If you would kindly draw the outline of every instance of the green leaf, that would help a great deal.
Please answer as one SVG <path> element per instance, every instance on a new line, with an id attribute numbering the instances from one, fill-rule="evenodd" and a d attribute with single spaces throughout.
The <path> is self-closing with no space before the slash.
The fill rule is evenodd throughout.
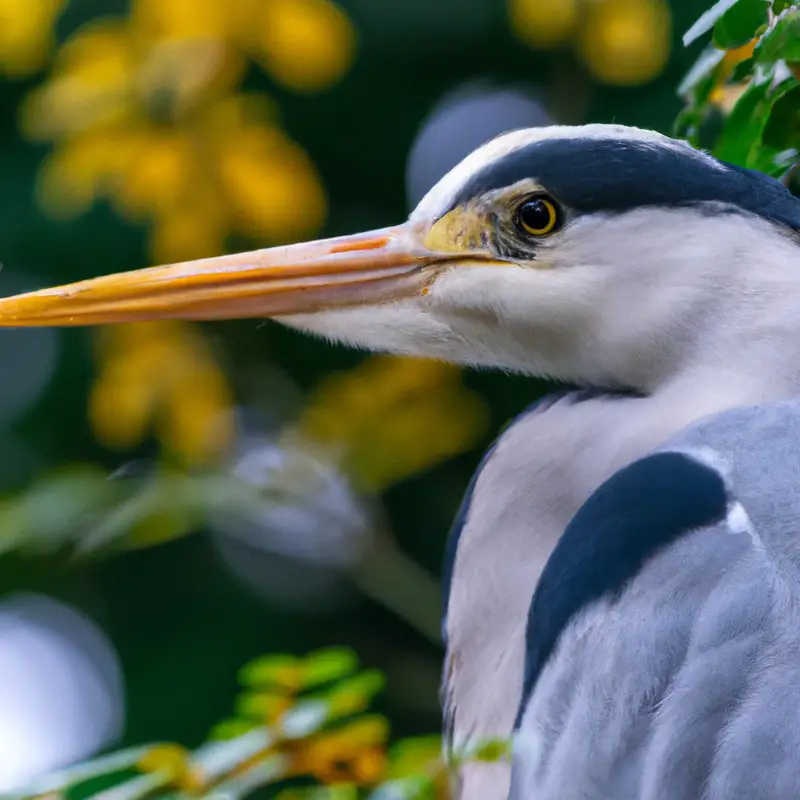
<path id="1" fill-rule="evenodd" d="M 754 53 L 755 59 L 762 64 L 773 64 L 780 60 L 791 63 L 800 62 L 800 8 L 789 12 L 778 20 L 774 28 L 763 36 Z"/>
<path id="2" fill-rule="evenodd" d="M 777 15 L 781 13 L 794 5 L 796 0 L 773 0 L 772 7 L 773 13 Z"/>
<path id="3" fill-rule="evenodd" d="M 17 498 L 20 520 L 24 518 L 27 535 L 20 545 L 42 552 L 51 551 L 63 546 L 69 541 L 82 536 L 99 514 L 107 513 L 119 499 L 117 487 L 108 481 L 106 472 L 98 467 L 87 465 L 74 465 L 45 476 Z"/>
<path id="4" fill-rule="evenodd" d="M 214 726 L 211 731 L 208 738 L 211 740 L 232 740 L 244 735 L 257 726 L 255 722 L 239 719 L 231 719 L 221 721 Z"/>
<path id="5" fill-rule="evenodd" d="M 794 169 L 798 164 L 798 159 L 800 152 L 797 148 L 787 148 L 771 155 L 772 162 L 776 170 L 786 170 L 790 168 Z"/>
<path id="6" fill-rule="evenodd" d="M 330 648 L 309 654 L 306 658 L 302 667 L 301 683 L 304 688 L 309 688 L 340 679 L 355 672 L 359 666 L 358 658 L 352 651 L 346 648 Z"/>
<path id="7" fill-rule="evenodd" d="M 795 164 L 789 168 L 781 178 L 781 181 L 790 191 L 796 197 L 800 195 L 800 167 L 796 164 Z"/>
<path id="8" fill-rule="evenodd" d="M 684 35 L 683 40 L 684 46 L 687 46 L 700 37 L 712 29 L 720 18 L 727 12 L 743 0 L 719 0 L 712 7 L 702 14 Z"/>
<path id="9" fill-rule="evenodd" d="M 762 138 L 764 144 L 778 150 L 785 150 L 800 142 L 800 84 L 797 80 L 792 78 L 782 83 L 771 98 L 772 104 L 767 117 Z"/>
<path id="10" fill-rule="evenodd" d="M 760 143 L 762 133 L 767 121 L 766 108 L 766 100 L 769 89 L 769 81 L 763 81 L 752 83 L 739 99 L 725 122 L 723 130 L 713 150 L 718 159 L 746 167 L 752 147 Z"/>
<path id="11" fill-rule="evenodd" d="M 293 690 L 297 688 L 297 678 L 299 674 L 300 664 L 299 659 L 293 656 L 276 654 L 262 657 L 254 660 L 245 665 L 240 671 L 239 680 L 242 685 L 248 687 L 258 687 L 273 686 Z"/>
<path id="12" fill-rule="evenodd" d="M 715 105 L 708 107 L 700 120 L 696 134 L 697 147 L 704 150 L 713 151 L 715 148 L 724 129 L 725 121 L 725 115 L 721 108 Z"/>
<path id="13" fill-rule="evenodd" d="M 332 689 L 309 696 L 309 700 L 318 700 L 327 706 L 329 720 L 337 719 L 359 713 L 368 707 L 374 696 L 384 688 L 385 678 L 383 674 L 377 670 L 366 670 L 334 685 Z"/>
<path id="14" fill-rule="evenodd" d="M 716 46 L 723 49 L 732 49 L 740 47 L 753 40 L 767 29 L 769 22 L 769 5 L 767 0 L 740 0 L 736 4 L 722 15 L 715 24 L 713 40 Z"/>
<path id="15" fill-rule="evenodd" d="M 726 117 L 718 106 L 709 104 L 699 109 L 695 108 L 686 109 L 677 116 L 673 128 L 673 137 L 684 139 L 695 147 L 700 149 L 713 151 L 724 127 Z"/>
<path id="16" fill-rule="evenodd" d="M 772 177 L 778 179 L 785 175 L 787 168 L 792 166 L 796 161 L 798 151 L 793 149 L 781 150 L 767 146 L 763 146 L 751 152 L 749 167 Z"/>
<path id="17" fill-rule="evenodd" d="M 442 735 L 429 735 L 400 740 L 393 745 L 389 753 L 389 763 L 386 774 L 387 778 L 397 778 L 417 774 L 425 774 L 432 764 L 442 764 Z"/>
<path id="18" fill-rule="evenodd" d="M 378 670 L 373 669 L 366 670 L 342 682 L 335 690 L 337 694 L 340 692 L 352 693 L 366 699 L 370 699 L 384 688 L 385 684 L 385 676 Z"/>
<path id="19" fill-rule="evenodd" d="M 236 698 L 235 709 L 237 718 L 242 718 L 249 721 L 256 720 L 263 723 L 278 716 L 286 708 L 287 694 L 274 694 L 267 692 L 259 692 L 257 693 L 243 693 Z"/>
<path id="20" fill-rule="evenodd" d="M 694 108 L 684 108 L 677 116 L 673 124 L 671 133 L 673 137 L 687 140 L 694 144 L 693 140 L 700 117 L 700 112 Z"/>
<path id="21" fill-rule="evenodd" d="M 506 758 L 510 755 L 511 749 L 511 742 L 498 739 L 484 741 L 477 747 L 471 757 L 476 761 L 489 762 L 496 762 Z"/>
<path id="22" fill-rule="evenodd" d="M 374 792 L 368 796 L 368 800 L 435 800 L 438 796 L 435 781 L 429 776 L 413 776 L 389 781 L 378 786 Z"/>
<path id="23" fill-rule="evenodd" d="M 751 77 L 753 74 L 755 66 L 755 59 L 751 57 L 740 62 L 735 66 L 733 71 L 729 80 L 732 83 L 740 83 Z"/>
<path id="24" fill-rule="evenodd" d="M 703 51 L 685 76 L 678 88 L 678 95 L 686 100 L 692 100 L 696 105 L 705 102 L 715 85 L 717 68 L 725 57 L 725 52 L 710 46 Z"/>

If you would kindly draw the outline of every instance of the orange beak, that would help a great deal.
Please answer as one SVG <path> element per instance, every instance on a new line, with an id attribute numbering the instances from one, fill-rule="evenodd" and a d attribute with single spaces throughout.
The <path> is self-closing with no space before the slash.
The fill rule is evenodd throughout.
<path id="1" fill-rule="evenodd" d="M 0 327 L 97 325 L 159 319 L 208 320 L 269 317 L 313 312 L 337 307 L 380 303 L 420 294 L 445 263 L 457 254 L 435 252 L 424 245 L 420 233 L 407 224 L 371 232 L 121 273 L 0 299 Z"/>

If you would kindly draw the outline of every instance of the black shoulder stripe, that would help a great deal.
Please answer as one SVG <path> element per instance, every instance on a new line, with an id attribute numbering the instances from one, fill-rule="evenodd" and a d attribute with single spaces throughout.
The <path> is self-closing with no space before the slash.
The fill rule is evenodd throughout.
<path id="1" fill-rule="evenodd" d="M 730 165 L 708 158 L 686 146 L 623 140 L 576 138 L 572 139 L 548 139 L 533 142 L 484 167 L 463 186 L 452 205 L 457 206 L 488 191 L 505 187 L 524 179 L 536 180 L 575 213 L 618 212 L 644 206 L 674 207 L 713 202 L 754 214 L 800 230 L 800 202 L 780 182 L 758 172 Z"/>
<path id="2" fill-rule="evenodd" d="M 728 501 L 724 481 L 717 472 L 682 453 L 664 452 L 642 459 L 619 471 L 594 493 L 571 520 L 547 563 L 533 596 L 528 618 L 526 637 L 526 658 L 522 699 L 517 720 L 518 725 L 538 678 L 556 646 L 559 637 L 577 613 L 603 597 L 618 594 L 636 575 L 649 558 L 687 532 L 716 523 L 725 517 Z"/>

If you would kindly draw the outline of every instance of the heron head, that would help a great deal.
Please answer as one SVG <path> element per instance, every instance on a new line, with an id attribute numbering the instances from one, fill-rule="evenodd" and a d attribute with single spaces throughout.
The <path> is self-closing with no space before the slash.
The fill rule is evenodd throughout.
<path id="1" fill-rule="evenodd" d="M 794 232 L 800 228 L 800 205 L 780 183 L 756 173 L 726 165 L 683 143 L 649 131 L 609 125 L 518 130 L 492 140 L 467 157 L 430 190 L 404 224 L 376 231 L 118 274 L 0 300 L 0 326 L 92 325 L 165 318 L 196 320 L 272 317 L 290 326 L 368 349 L 434 357 L 474 365 L 487 365 L 578 382 L 646 389 L 695 348 L 697 331 L 718 314 L 737 287 L 739 266 L 750 264 L 756 252 L 768 262 L 792 261 L 797 255 Z"/>

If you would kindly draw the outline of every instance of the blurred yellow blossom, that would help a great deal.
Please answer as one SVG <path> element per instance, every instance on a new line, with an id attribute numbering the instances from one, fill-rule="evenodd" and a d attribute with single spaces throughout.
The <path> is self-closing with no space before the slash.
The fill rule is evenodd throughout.
<path id="1" fill-rule="evenodd" d="M 282 84 L 297 91 L 314 91 L 324 88 L 342 76 L 350 67 L 354 51 L 354 30 L 348 18 L 338 6 L 328 0 L 270 0 L 264 3 L 263 14 L 254 40 L 260 51 L 260 59 L 269 73 Z"/>
<path id="2" fill-rule="evenodd" d="M 234 225 L 243 234 L 271 239 L 284 238 L 300 238 L 319 228 L 325 215 L 326 201 L 310 161 L 303 150 L 277 129 L 244 131 L 238 136 L 236 149 L 228 149 L 221 153 L 219 165 L 220 181 L 226 192 Z"/>
<path id="3" fill-rule="evenodd" d="M 106 197 L 123 218 L 148 223 L 151 258 L 161 263 L 206 257 L 223 252 L 231 233 L 269 244 L 313 236 L 324 223 L 327 202 L 320 178 L 308 154 L 281 129 L 274 104 L 266 96 L 241 93 L 238 88 L 250 61 L 263 65 L 277 82 L 299 90 L 321 89 L 343 76 L 353 60 L 355 36 L 347 16 L 331 0 L 132 0 L 129 17 L 89 21 L 58 49 L 49 78 L 29 95 L 21 108 L 20 125 L 29 138 L 56 144 L 40 172 L 37 197 L 52 215 L 66 219 L 82 213 L 98 200 Z M 186 324 L 118 327 L 103 334 L 100 375 L 91 395 L 90 418 L 98 437 L 109 446 L 130 447 L 153 427 L 168 450 L 186 462 L 207 461 L 220 453 L 230 437 L 230 390 L 198 334 Z M 20 69 L 42 57 L 51 42 L 53 22 L 62 4 L 56 0 L 0 0 L 0 65 Z"/>
<path id="4" fill-rule="evenodd" d="M 669 57 L 671 42 L 671 15 L 666 0 L 596 0 L 587 7 L 587 19 L 578 45 L 580 53 L 592 73 L 603 82 L 618 85 L 636 85 L 652 80 L 663 70 Z"/>
<path id="5" fill-rule="evenodd" d="M 200 335 L 190 326 L 168 321 L 115 326 L 104 329 L 99 337 L 99 375 L 91 393 L 89 414 L 92 426 L 100 441 L 111 447 L 126 448 L 137 445 L 152 428 L 168 452 L 185 464 L 207 463 L 220 456 L 230 442 L 233 434 L 232 398 L 226 379 Z"/>
<path id="6" fill-rule="evenodd" d="M 66 44 L 57 58 L 51 79 L 30 96 L 23 110 L 23 126 L 30 138 L 61 141 L 46 163 L 40 177 L 40 201 L 56 216 L 80 214 L 99 197 L 108 196 L 121 215 L 133 220 L 152 220 L 151 251 L 156 261 L 178 261 L 222 252 L 227 234 L 233 232 L 263 240 L 283 241 L 313 235 L 323 223 L 327 203 L 317 172 L 305 151 L 277 127 L 274 109 L 266 97 L 230 93 L 232 73 L 222 82 L 224 56 L 206 40 L 192 40 L 164 55 L 164 46 L 142 48 L 141 41 L 126 24 L 103 22 L 87 27 Z"/>
<path id="7" fill-rule="evenodd" d="M 355 52 L 355 30 L 345 12 L 331 0 L 169 0 L 134 0 L 132 19 L 147 36 L 164 39 L 208 38 L 220 40 L 230 52 L 240 58 L 246 56 L 260 63 L 274 80 L 295 91 L 316 91 L 326 88 L 341 78 L 351 66 Z"/>
<path id="8" fill-rule="evenodd" d="M 54 28 L 57 19 L 67 0 L 0 0 L 0 72 L 13 77 L 25 77 L 44 67 L 55 43 Z"/>
<path id="9" fill-rule="evenodd" d="M 539 49 L 544 49 L 559 46 L 570 38 L 580 18 L 580 9 L 579 0 L 508 0 L 508 12 L 512 30 L 516 37 L 528 46 Z"/>
<path id="10" fill-rule="evenodd" d="M 378 355 L 367 359 L 353 371 L 326 376 L 313 395 L 298 424 L 298 430 L 307 438 L 329 448 L 341 458 L 361 487 L 376 491 L 467 450 L 476 444 L 484 433 L 488 422 L 488 411 L 482 400 L 463 386 L 458 367 L 435 361 Z"/>
<path id="11" fill-rule="evenodd" d="M 671 49 L 671 12 L 667 0 L 507 0 L 510 25 L 516 37 L 529 46 L 538 49 L 552 48 L 571 42 L 591 74 L 601 82 L 614 85 L 640 85 L 655 79 L 665 68 Z"/>
<path id="12" fill-rule="evenodd" d="M 235 41 L 243 26 L 252 21 L 253 15 L 257 11 L 258 0 L 227 0 L 223 2 L 216 0 L 133 0 L 131 14 L 133 22 L 143 34 L 153 39 L 182 38 L 208 38 L 226 41 Z"/>
<path id="13" fill-rule="evenodd" d="M 384 718 L 372 715 L 358 719 L 341 727 L 321 733 L 308 739 L 285 743 L 282 752 L 290 758 L 289 775 L 311 775 L 323 784 L 332 785 L 343 783 L 362 786 L 374 784 L 383 776 L 387 764 L 385 749 L 390 727 Z"/>
<path id="14" fill-rule="evenodd" d="M 169 784 L 185 791 L 190 791 L 202 787 L 202 777 L 192 768 L 190 751 L 178 744 L 167 743 L 150 747 L 143 755 L 136 765 L 139 770 L 146 773 L 160 773 L 168 780 Z"/>

